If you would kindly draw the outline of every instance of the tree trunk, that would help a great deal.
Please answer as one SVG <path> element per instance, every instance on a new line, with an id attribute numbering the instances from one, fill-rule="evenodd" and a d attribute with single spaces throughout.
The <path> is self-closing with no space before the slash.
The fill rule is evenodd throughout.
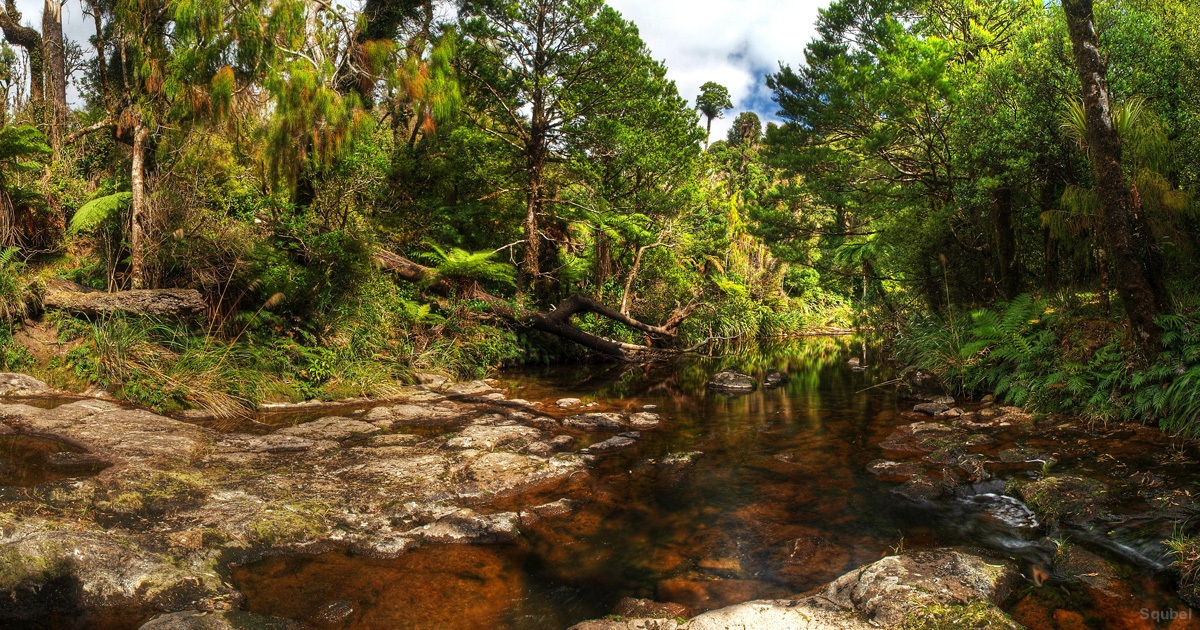
<path id="1" fill-rule="evenodd" d="M 94 22 L 96 32 L 94 42 L 97 53 L 97 60 L 99 87 L 99 91 L 103 99 L 107 100 L 109 87 L 108 68 L 106 57 L 106 45 L 102 23 L 100 0 L 91 0 L 89 5 Z"/>
<path id="2" fill-rule="evenodd" d="M 131 260 L 130 283 L 133 289 L 145 288 L 146 281 L 145 266 L 145 242 L 146 228 L 149 224 L 145 187 L 145 168 L 146 144 L 149 134 L 149 129 L 139 122 L 134 133 L 131 181 L 132 193 L 130 237 Z"/>
<path id="3" fill-rule="evenodd" d="M 1062 0 L 1074 49 L 1076 67 L 1082 83 L 1087 136 L 1103 215 L 1104 242 L 1111 250 L 1117 277 L 1117 290 L 1132 328 L 1136 343 L 1148 354 L 1155 355 L 1160 351 L 1161 331 L 1155 321 L 1164 302 L 1163 296 L 1157 294 L 1147 262 L 1145 247 L 1151 236 L 1140 232 L 1141 222 L 1133 218 L 1130 206 L 1130 193 L 1122 167 L 1122 145 L 1112 121 L 1110 101 L 1106 80 L 1106 66 L 1098 47 L 1098 40 L 1094 24 L 1092 0 Z"/>
<path id="4" fill-rule="evenodd" d="M 62 25 L 62 6 L 59 0 L 44 0 L 42 29 L 45 68 L 46 76 L 46 112 L 49 132 L 48 137 L 50 145 L 56 152 L 60 149 L 65 132 L 68 110 L 66 99 L 65 49 Z"/>
<path id="5" fill-rule="evenodd" d="M 993 192 L 993 201 L 995 216 L 996 248 L 1001 290 L 1006 300 L 1012 300 L 1021 292 L 1022 280 L 1018 254 L 1018 246 L 1013 213 L 1013 201 L 1014 193 L 1011 188 L 1003 187 Z"/>
<path id="6" fill-rule="evenodd" d="M 34 107 L 35 121 L 39 122 L 39 117 L 41 105 L 44 99 L 44 80 L 43 47 L 41 35 L 35 30 L 20 24 L 21 14 L 16 8 L 14 0 L 6 0 L 6 10 L 0 12 L 0 26 L 8 43 L 22 47 L 26 52 L 29 60 L 30 102 Z"/>
<path id="7" fill-rule="evenodd" d="M 522 328 L 545 332 L 576 343 L 607 357 L 626 362 L 645 362 L 678 356 L 681 351 L 665 347 L 661 348 L 620 342 L 582 331 L 571 323 L 571 318 L 579 314 L 592 313 L 609 319 L 660 341 L 669 342 L 675 339 L 679 327 L 699 306 L 695 303 L 679 307 L 662 326 L 647 324 L 585 296 L 574 295 L 545 312 L 517 313 L 508 302 L 484 291 L 475 285 L 466 297 L 486 304 L 488 313 Z M 403 280 L 416 283 L 428 282 L 433 272 L 428 268 L 391 252 L 379 251 L 374 257 L 378 264 L 392 271 Z M 452 293 L 456 288 L 443 280 L 429 285 L 428 290 L 443 294 Z"/>

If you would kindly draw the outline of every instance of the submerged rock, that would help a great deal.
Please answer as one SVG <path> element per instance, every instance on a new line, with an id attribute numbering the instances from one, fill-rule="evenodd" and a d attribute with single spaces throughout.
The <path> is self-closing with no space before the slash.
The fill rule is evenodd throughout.
<path id="1" fill-rule="evenodd" d="M 299 630 L 303 625 L 296 621 L 241 611 L 207 611 L 190 610 L 158 615 L 140 627 L 139 630 Z"/>
<path id="2" fill-rule="evenodd" d="M 757 388 L 757 383 L 751 376 L 732 370 L 725 370 L 717 373 L 712 376 L 707 383 L 707 387 L 724 393 L 733 394 L 744 394 L 752 392 Z"/>

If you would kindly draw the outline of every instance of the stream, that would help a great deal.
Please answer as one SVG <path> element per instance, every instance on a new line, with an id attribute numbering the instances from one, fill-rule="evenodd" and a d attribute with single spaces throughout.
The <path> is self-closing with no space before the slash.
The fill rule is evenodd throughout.
<path id="1" fill-rule="evenodd" d="M 603 404 L 599 409 L 631 412 L 649 409 L 667 418 L 664 429 L 646 432 L 635 448 L 599 457 L 591 475 L 571 489 L 558 514 L 523 525 L 517 544 L 426 546 L 389 561 L 342 553 L 273 557 L 235 569 L 233 577 L 250 610 L 301 620 L 317 628 L 559 628 L 612 613 L 622 597 L 680 604 L 687 615 L 753 599 L 782 597 L 817 587 L 852 569 L 899 551 L 946 546 L 970 546 L 1017 559 L 1031 578 L 1052 560 L 1056 545 L 1066 541 L 1085 547 L 1116 567 L 1121 581 L 1102 588 L 1073 577 L 1053 576 L 1040 587 L 1031 579 L 1005 606 L 1017 621 L 1031 628 L 1153 628 L 1157 617 L 1174 617 L 1172 628 L 1200 627 L 1174 593 L 1165 548 L 1142 531 L 1048 531 L 1019 500 L 1005 494 L 1003 478 L 930 503 L 913 502 L 892 492 L 898 485 L 870 474 L 868 464 L 884 457 L 879 446 L 898 426 L 913 422 L 900 414 L 912 407 L 887 388 L 872 388 L 892 376 L 872 349 L 853 337 L 815 337 L 674 365 L 635 368 L 584 365 L 507 371 L 498 377 L 510 397 L 548 402 L 570 396 Z M 732 397 L 705 389 L 707 377 L 725 367 L 757 376 L 776 369 L 791 377 L 782 387 Z M 535 496 L 494 502 L 492 510 L 513 510 L 539 504 Z M 1033 477 L 1037 469 L 1017 467 L 1006 475 Z M 1064 455 L 1061 466 L 1089 466 Z M 866 369 L 854 369 L 846 361 L 857 356 Z M 578 446 L 607 437 L 588 435 Z M 1014 436 L 1024 446 L 1041 446 Z"/>

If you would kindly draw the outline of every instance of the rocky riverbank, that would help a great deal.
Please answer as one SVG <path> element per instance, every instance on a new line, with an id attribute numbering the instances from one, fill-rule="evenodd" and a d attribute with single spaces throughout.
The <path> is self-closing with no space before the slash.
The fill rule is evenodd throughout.
<path id="1" fill-rule="evenodd" d="M 431 378 L 384 405 L 357 400 L 353 406 L 300 405 L 271 412 L 293 412 L 297 421 L 278 426 L 248 422 L 235 431 L 208 429 L 197 414 L 175 419 L 97 399 L 66 400 L 26 375 L 0 375 L 0 395 L 25 397 L 0 399 L 0 439 L 11 440 L 10 451 L 24 449 L 45 474 L 0 481 L 0 621 L 49 623 L 82 619 L 95 628 L 289 627 L 289 620 L 250 615 L 233 578 L 234 569 L 264 558 L 340 550 L 373 558 L 393 558 L 432 544 L 513 542 L 526 532 L 570 522 L 579 497 L 587 496 L 599 458 L 637 446 L 645 433 L 673 426 L 652 410 L 571 400 L 512 401 L 491 382 L 453 383 Z M 997 605 L 1013 610 L 1013 589 L 1035 582 L 1085 583 L 1114 609 L 1129 610 L 1133 595 L 1103 558 L 1066 540 L 1132 526 L 1140 538 L 1163 539 L 1174 521 L 1193 510 L 1187 450 L 1162 450 L 1164 439 L 1154 430 L 1132 426 L 1092 427 L 1059 418 L 1044 418 L 988 402 L 959 407 L 949 399 L 927 402 L 897 417 L 869 471 L 892 484 L 899 500 L 921 503 L 968 497 L 1020 496 L 996 515 L 1046 534 L 1033 560 L 958 549 L 900 554 L 852 571 L 823 587 L 785 599 L 759 600 L 715 610 L 627 599 L 614 611 L 622 617 L 580 624 L 579 628 L 858 627 L 935 627 L 968 619 L 993 627 L 1016 627 Z M 693 453 L 664 458 L 663 464 L 691 461 Z M 1141 560 L 1162 561 L 1149 551 Z"/>
<path id="2" fill-rule="evenodd" d="M 85 614 L 120 627 L 153 612 L 237 610 L 241 596 L 229 581 L 230 568 L 266 556 L 343 548 L 377 557 L 394 556 L 425 543 L 493 543 L 514 539 L 520 527 L 557 510 L 569 486 L 587 479 L 589 452 L 564 452 L 599 419 L 605 428 L 650 430 L 661 421 L 655 414 L 579 413 L 554 405 L 544 414 L 540 404 L 508 399 L 484 382 L 411 387 L 391 404 L 362 411 L 350 417 L 331 416 L 261 434 L 221 432 L 103 400 L 80 400 L 47 408 L 21 402 L 0 403 L 0 434 L 30 436 L 61 442 L 65 451 L 97 464 L 98 474 L 0 490 L 0 553 L 4 553 L 4 570 L 0 574 L 0 619 L 15 621 Z M 28 376 L 0 376 L 7 394 L 37 397 L 55 394 Z M 639 433 L 625 431 L 622 440 L 635 441 Z"/>

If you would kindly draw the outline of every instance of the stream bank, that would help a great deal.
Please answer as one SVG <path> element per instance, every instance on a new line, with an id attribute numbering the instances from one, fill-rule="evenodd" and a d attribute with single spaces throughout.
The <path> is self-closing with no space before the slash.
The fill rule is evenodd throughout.
<path id="1" fill-rule="evenodd" d="M 950 615 L 1004 615 L 1027 627 L 1065 628 L 1071 619 L 1106 627 L 1144 627 L 1139 610 L 1184 612 L 1164 572 L 1163 530 L 1192 508 L 1194 452 L 1140 426 L 1094 427 L 989 404 L 919 410 L 869 386 L 886 379 L 869 356 L 848 365 L 850 340 L 804 340 L 775 353 L 636 370 L 583 367 L 508 373 L 504 381 L 415 385 L 388 404 L 280 410 L 224 431 L 92 399 L 65 402 L 22 378 L 21 394 L 44 396 L 0 405 L 0 432 L 60 443 L 31 456 L 50 467 L 88 464 L 67 475 L 0 490 L 5 599 L 0 614 L 14 625 L 130 628 L 165 613 L 178 613 L 154 627 L 188 627 L 197 609 L 234 624 L 299 620 L 313 627 L 563 627 L 616 612 L 631 620 L 650 609 L 675 622 L 752 601 L 799 602 L 893 555 L 879 570 L 939 548 L 1003 568 L 1005 586 L 910 607 L 912 597 L 886 596 L 915 627 L 935 627 Z M 704 386 L 721 369 L 737 369 L 761 384 L 774 371 L 787 381 L 732 397 Z M 836 609 L 861 621 L 876 618 L 849 599 Z M 737 610 L 750 611 L 778 610 L 776 605 L 753 604 Z"/>

